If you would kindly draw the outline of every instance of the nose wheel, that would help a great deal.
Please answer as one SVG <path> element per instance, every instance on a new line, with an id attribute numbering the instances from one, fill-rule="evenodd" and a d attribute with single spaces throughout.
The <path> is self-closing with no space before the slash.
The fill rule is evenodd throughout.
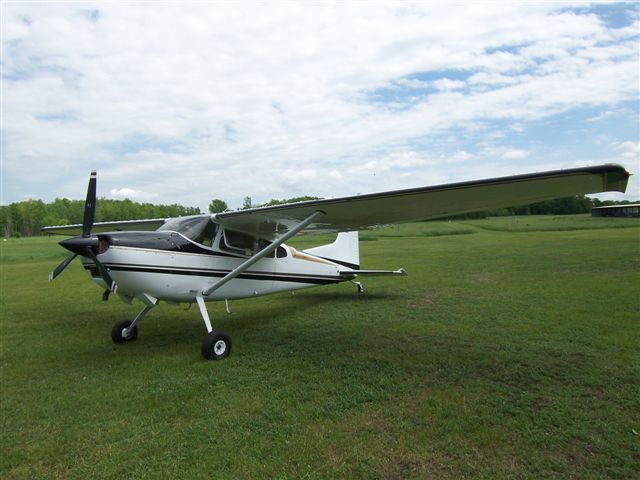
<path id="1" fill-rule="evenodd" d="M 138 333 L 137 323 L 149 312 L 158 301 L 149 296 L 148 298 L 153 300 L 148 300 L 145 306 L 138 314 L 133 321 L 125 320 L 119 322 L 115 324 L 112 330 L 112 340 L 116 343 L 121 343 L 130 342 L 136 340 Z"/>
<path id="2" fill-rule="evenodd" d="M 116 343 L 121 343 L 130 342 L 136 340 L 138 333 L 138 329 L 136 325 L 131 326 L 133 322 L 129 320 L 125 320 L 119 322 L 115 324 L 112 330 L 112 340 Z"/>

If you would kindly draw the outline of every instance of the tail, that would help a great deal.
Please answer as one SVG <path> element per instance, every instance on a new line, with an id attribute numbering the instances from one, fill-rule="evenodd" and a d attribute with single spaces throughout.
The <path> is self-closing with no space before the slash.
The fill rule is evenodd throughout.
<path id="1" fill-rule="evenodd" d="M 359 253 L 359 240 L 358 231 L 340 232 L 333 243 L 304 250 L 304 252 L 342 265 L 353 270 L 359 270 L 360 266 Z"/>

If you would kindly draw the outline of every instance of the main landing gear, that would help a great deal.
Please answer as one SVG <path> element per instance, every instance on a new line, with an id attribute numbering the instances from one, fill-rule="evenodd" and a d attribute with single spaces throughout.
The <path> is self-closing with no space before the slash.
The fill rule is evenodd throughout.
<path id="1" fill-rule="evenodd" d="M 203 357 L 208 360 L 220 360 L 230 355 L 232 345 L 230 336 L 225 332 L 218 330 L 213 331 L 204 300 L 202 296 L 196 296 L 196 300 L 207 331 L 207 333 L 203 339 L 201 349 Z M 117 344 L 135 341 L 138 335 L 138 330 L 137 323 L 158 303 L 157 299 L 148 295 L 144 294 L 137 297 L 145 304 L 144 308 L 140 311 L 133 321 L 125 320 L 119 322 L 115 324 L 112 330 L 112 340 Z"/>
<path id="2" fill-rule="evenodd" d="M 195 298 L 208 333 L 204 337 L 202 342 L 201 351 L 204 358 L 208 360 L 219 360 L 228 356 L 231 352 L 231 337 L 226 333 L 219 330 L 214 331 L 212 328 L 205 302 L 202 296 L 199 295 Z"/>
<path id="3" fill-rule="evenodd" d="M 201 350 L 203 357 L 208 360 L 219 360 L 229 356 L 231 349 L 231 339 L 229 335 L 222 331 L 214 331 L 207 333 L 203 339 Z"/>

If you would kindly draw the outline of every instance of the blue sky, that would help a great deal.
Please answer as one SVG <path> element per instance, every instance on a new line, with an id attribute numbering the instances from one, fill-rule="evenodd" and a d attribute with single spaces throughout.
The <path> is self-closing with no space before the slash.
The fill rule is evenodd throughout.
<path id="1" fill-rule="evenodd" d="M 264 3 L 252 2 L 107 4 L 82 2 L 2 3 L 1 203 L 30 199 L 83 198 L 89 171 L 98 169 L 99 196 L 195 206 L 205 209 L 212 198 L 221 198 L 237 208 L 248 195 L 256 202 L 308 194 L 329 197 L 611 162 L 622 164 L 634 174 L 627 195 L 607 194 L 600 198 L 639 199 L 640 119 L 638 65 L 640 61 L 640 6 L 636 3 L 438 3 L 414 2 Z"/>

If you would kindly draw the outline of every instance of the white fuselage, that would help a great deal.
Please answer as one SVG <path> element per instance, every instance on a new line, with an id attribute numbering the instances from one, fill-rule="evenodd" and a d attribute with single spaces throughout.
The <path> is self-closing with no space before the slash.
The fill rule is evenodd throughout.
<path id="1" fill-rule="evenodd" d="M 221 255 L 217 252 L 205 253 L 191 253 L 122 246 L 112 246 L 98 257 L 118 285 L 117 293 L 126 300 L 146 293 L 158 299 L 174 302 L 193 302 L 198 295 L 244 262 L 246 258 Z M 344 266 L 284 245 L 285 256 L 262 258 L 244 272 L 203 299 L 207 301 L 243 298 L 299 289 L 344 281 L 350 279 L 339 274 L 340 270 L 345 270 Z M 99 276 L 91 259 L 82 257 L 84 267 L 99 286 L 106 289 L 105 281 Z"/>

